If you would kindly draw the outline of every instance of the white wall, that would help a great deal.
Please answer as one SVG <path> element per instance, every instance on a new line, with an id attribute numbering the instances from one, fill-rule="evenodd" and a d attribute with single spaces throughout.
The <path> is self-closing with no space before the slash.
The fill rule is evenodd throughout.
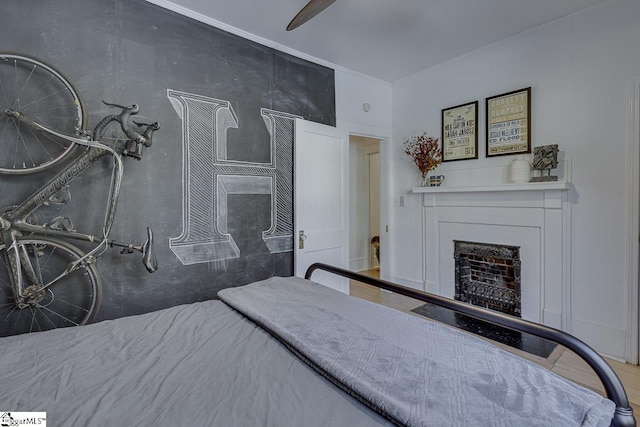
<path id="1" fill-rule="evenodd" d="M 438 172 L 449 176 L 454 181 L 472 183 L 470 169 L 508 162 L 513 157 L 485 158 L 485 97 L 532 86 L 532 146 L 559 144 L 562 156 L 572 159 L 571 221 L 572 248 L 570 278 L 570 324 L 563 326 L 602 352 L 623 359 L 628 326 L 627 295 L 629 282 L 625 260 L 628 214 L 625 185 L 630 79 L 640 75 L 640 1 L 628 0 L 607 3 L 553 22 L 528 32 L 510 38 L 447 63 L 397 82 L 393 86 L 393 132 L 394 146 L 391 169 L 394 176 L 392 217 L 395 231 L 392 243 L 392 279 L 418 284 L 423 280 L 421 265 L 422 248 L 416 237 L 421 231 L 420 196 L 408 193 L 417 181 L 418 173 L 400 149 L 402 139 L 414 132 L 427 130 L 432 136 L 440 136 L 441 109 L 479 99 L 479 159 L 448 163 L 440 166 Z M 405 196 L 405 207 L 398 207 L 398 197 Z"/>
<path id="2" fill-rule="evenodd" d="M 338 121 L 387 129 L 391 129 L 391 110 L 392 106 L 391 99 L 391 84 L 367 75 L 344 69 L 337 68 L 335 72 L 336 100 L 336 113 Z M 370 108 L 368 112 L 364 110 L 363 106 L 366 102 Z"/>

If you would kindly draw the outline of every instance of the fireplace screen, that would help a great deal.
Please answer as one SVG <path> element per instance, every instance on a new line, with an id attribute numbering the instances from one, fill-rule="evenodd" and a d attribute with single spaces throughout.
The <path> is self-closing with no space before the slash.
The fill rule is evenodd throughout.
<path id="1" fill-rule="evenodd" d="M 521 264 L 519 247 L 503 245 L 461 241 L 454 241 L 455 275 L 455 299 L 516 316 L 521 318 Z"/>

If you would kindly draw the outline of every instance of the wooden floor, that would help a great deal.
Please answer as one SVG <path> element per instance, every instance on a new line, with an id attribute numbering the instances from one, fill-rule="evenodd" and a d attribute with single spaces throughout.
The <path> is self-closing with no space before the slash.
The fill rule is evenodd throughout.
<path id="1" fill-rule="evenodd" d="M 507 350 L 517 354 L 543 366 L 564 377 L 600 393 L 604 394 L 602 385 L 589 366 L 572 352 L 560 346 L 547 358 L 541 358 L 510 347 L 494 343 Z M 420 316 L 410 311 L 423 304 L 421 301 L 379 289 L 363 283 L 351 281 L 350 291 L 351 295 L 397 309 L 413 315 Z M 640 366 L 630 365 L 607 359 L 608 363 L 612 366 L 623 383 L 636 418 L 640 421 Z M 361 273 L 379 278 L 379 270 L 369 270 Z"/>

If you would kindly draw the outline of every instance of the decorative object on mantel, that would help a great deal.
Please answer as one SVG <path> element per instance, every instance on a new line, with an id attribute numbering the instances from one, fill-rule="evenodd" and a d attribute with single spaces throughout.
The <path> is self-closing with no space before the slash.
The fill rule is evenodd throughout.
<path id="1" fill-rule="evenodd" d="M 448 108 L 442 110 L 442 158 L 443 162 L 478 158 L 477 124 L 478 118 L 478 101 L 468 103 Z"/>
<path id="2" fill-rule="evenodd" d="M 487 98 L 486 99 L 486 156 L 489 157 L 531 152 L 530 138 L 531 120 L 530 109 L 531 95 L 531 87 Z"/>
<path id="3" fill-rule="evenodd" d="M 429 171 L 433 170 L 442 163 L 442 152 L 438 142 L 440 138 L 431 137 L 425 132 L 420 135 L 409 138 L 405 140 L 403 150 L 411 159 L 418 168 L 422 176 L 421 186 L 430 186 L 430 180 L 428 175 Z M 434 185 L 440 185 L 444 180 L 444 176 L 440 175 L 441 179 L 435 176 Z"/>
<path id="4" fill-rule="evenodd" d="M 430 175 L 428 179 L 428 185 L 432 187 L 440 186 L 444 181 L 446 176 L 442 175 Z"/>
<path id="5" fill-rule="evenodd" d="M 514 159 L 510 165 L 510 183 L 526 183 L 530 181 L 531 175 L 531 165 L 529 161 L 524 156 L 518 156 Z"/>
<path id="6" fill-rule="evenodd" d="M 535 176 L 531 178 L 530 182 L 544 182 L 557 181 L 559 177 L 550 175 L 550 170 L 556 168 L 558 164 L 558 144 L 553 144 L 551 145 L 540 146 L 534 148 L 534 152 L 533 169 L 540 171 L 540 176 Z M 547 171 L 546 175 L 543 173 Z"/>

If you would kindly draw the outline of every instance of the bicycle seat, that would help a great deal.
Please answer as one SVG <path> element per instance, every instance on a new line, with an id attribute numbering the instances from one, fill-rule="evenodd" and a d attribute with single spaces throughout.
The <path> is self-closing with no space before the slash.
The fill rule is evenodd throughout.
<path id="1" fill-rule="evenodd" d="M 142 249 L 143 257 L 143 263 L 148 272 L 152 273 L 158 270 L 158 263 L 155 254 L 153 240 L 153 233 L 151 228 L 147 227 L 147 231 L 148 239 L 144 244 Z"/>

